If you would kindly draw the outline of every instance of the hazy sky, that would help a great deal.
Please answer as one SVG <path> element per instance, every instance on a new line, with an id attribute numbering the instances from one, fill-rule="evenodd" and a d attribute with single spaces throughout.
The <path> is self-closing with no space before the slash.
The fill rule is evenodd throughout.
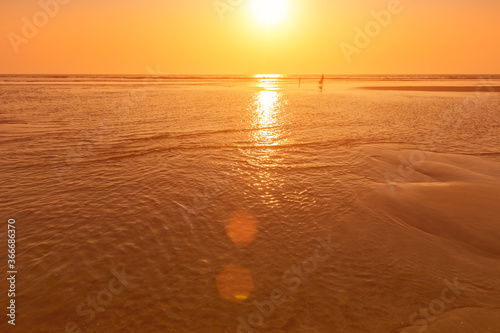
<path id="1" fill-rule="evenodd" d="M 0 73 L 145 73 L 145 67 L 159 65 L 163 72 L 175 74 L 252 74 L 256 73 L 311 74 L 319 73 L 342 74 L 403 73 L 429 74 L 434 73 L 500 73 L 500 0 L 401 0 L 396 7 L 398 0 L 264 0 L 267 4 L 277 1 L 276 7 L 258 8 L 259 0 L 61 0 L 68 3 L 55 6 L 56 0 L 0 0 L 1 39 Z M 394 14 L 383 16 L 382 24 L 376 23 L 371 11 L 389 13 L 388 8 L 393 10 Z M 235 4 L 231 11 L 222 12 L 224 4 Z M 43 13 L 41 3 L 46 3 L 51 16 Z M 358 32 L 365 30 L 368 24 L 369 40 Z M 266 24 L 266 19 L 276 21 L 272 24 Z M 214 3 L 220 4 L 218 13 Z"/>

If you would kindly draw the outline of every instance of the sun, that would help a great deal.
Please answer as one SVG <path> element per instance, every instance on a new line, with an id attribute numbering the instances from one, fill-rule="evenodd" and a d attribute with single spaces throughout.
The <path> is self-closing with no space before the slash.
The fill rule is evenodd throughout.
<path id="1" fill-rule="evenodd" d="M 277 24 L 283 20 L 287 13 L 288 9 L 288 0 L 252 0 L 251 6 L 253 13 L 255 17 L 260 23 L 268 26 Z"/>

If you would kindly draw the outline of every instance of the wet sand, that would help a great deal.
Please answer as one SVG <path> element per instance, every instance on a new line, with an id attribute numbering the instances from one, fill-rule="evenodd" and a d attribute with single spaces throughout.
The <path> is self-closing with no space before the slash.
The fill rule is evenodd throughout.
<path id="1" fill-rule="evenodd" d="M 437 86 L 367 86 L 365 87 L 359 87 L 359 89 L 370 90 L 384 90 L 407 91 L 417 91 L 440 92 L 484 92 L 491 93 L 500 92 L 500 86 Z"/>
<path id="2" fill-rule="evenodd" d="M 317 79 L 304 78 L 299 89 L 292 80 L 262 79 L 211 79 L 203 84 L 203 77 L 141 86 L 136 79 L 108 77 L 65 78 L 67 85 L 50 84 L 45 77 L 3 86 L 4 102 L 0 106 L 1 160 L 5 218 L 17 219 L 19 269 L 17 330 L 24 332 L 64 332 L 68 323 L 84 332 L 264 332 L 329 333 L 500 332 L 500 204 L 500 122 L 498 93 L 482 92 L 478 94 L 470 87 L 486 88 L 478 80 L 443 82 L 444 91 L 365 90 L 356 88 L 370 84 L 384 89 L 388 82 L 326 81 L 323 91 L 318 90 Z M 433 82 L 410 77 L 416 87 L 437 85 Z M 4 228 L 0 228 L 0 237 L 6 237 Z"/>

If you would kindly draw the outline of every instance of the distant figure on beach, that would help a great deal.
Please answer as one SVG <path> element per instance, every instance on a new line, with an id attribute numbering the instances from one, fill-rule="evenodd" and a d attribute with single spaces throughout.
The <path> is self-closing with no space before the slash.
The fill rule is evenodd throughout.
<path id="1" fill-rule="evenodd" d="M 299 89 L 301 85 L 301 78 L 299 76 Z"/>
<path id="2" fill-rule="evenodd" d="M 319 82 L 319 87 L 321 91 L 323 89 L 324 79 L 324 74 L 322 74 L 322 76 Z"/>

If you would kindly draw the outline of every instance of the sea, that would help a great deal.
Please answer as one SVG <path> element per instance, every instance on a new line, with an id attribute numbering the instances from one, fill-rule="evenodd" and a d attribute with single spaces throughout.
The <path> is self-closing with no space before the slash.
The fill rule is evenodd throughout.
<path id="1" fill-rule="evenodd" d="M 0 252 L 1 332 L 189 332 L 210 333 L 295 332 L 299 333 L 362 332 L 500 332 L 500 75 L 326 75 L 323 84 L 318 83 L 322 75 L 262 75 L 0 75 L 0 185 L 1 199 Z M 15 220 L 16 296 L 15 327 L 8 323 L 8 220 Z"/>

